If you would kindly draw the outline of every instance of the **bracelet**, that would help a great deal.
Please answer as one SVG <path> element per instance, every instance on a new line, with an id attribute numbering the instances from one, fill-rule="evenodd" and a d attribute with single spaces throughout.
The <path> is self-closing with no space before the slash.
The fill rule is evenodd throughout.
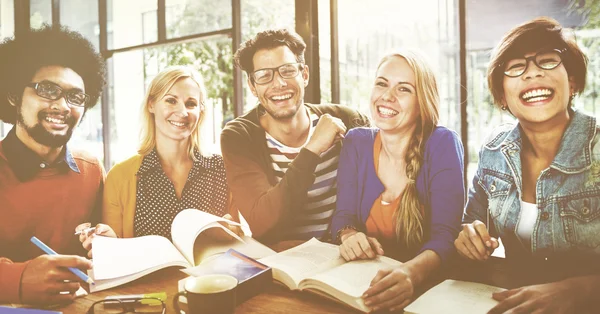
<path id="1" fill-rule="evenodd" d="M 351 225 L 346 225 L 337 231 L 336 236 L 336 241 L 339 245 L 340 244 L 342 243 L 341 238 L 342 232 L 343 232 L 350 229 L 355 231 L 359 231 L 358 230 L 355 226 Z"/>

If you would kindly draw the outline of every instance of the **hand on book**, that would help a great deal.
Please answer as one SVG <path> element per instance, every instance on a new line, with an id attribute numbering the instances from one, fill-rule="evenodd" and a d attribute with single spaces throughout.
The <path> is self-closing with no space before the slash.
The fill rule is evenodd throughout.
<path id="1" fill-rule="evenodd" d="M 244 236 L 244 232 L 241 227 L 241 226 L 226 224 L 228 223 L 221 222 L 221 224 L 228 228 L 228 229 L 236 234 L 241 237 L 242 236 Z M 233 217 L 230 214 L 226 214 L 222 217 L 228 220 L 234 221 Z"/>
<path id="2" fill-rule="evenodd" d="M 472 223 L 462 225 L 462 230 L 454 243 L 457 250 L 461 256 L 473 260 L 483 261 L 488 259 L 489 257 L 499 245 L 499 243 L 497 239 L 489 235 L 486 225 L 482 221 L 476 220 Z"/>
<path id="3" fill-rule="evenodd" d="M 75 292 L 80 288 L 79 279 L 75 274 L 68 270 L 68 267 L 74 267 L 83 270 L 84 272 L 92 267 L 92 262 L 80 256 L 68 255 L 42 255 L 29 261 L 21 276 L 21 301 L 25 304 L 53 304 L 71 302 L 75 297 Z"/>
<path id="4" fill-rule="evenodd" d="M 413 281 L 403 264 L 393 269 L 379 270 L 371 282 L 369 288 L 364 292 L 363 297 L 366 306 L 369 306 L 374 312 L 382 309 L 387 309 L 391 312 L 402 309 L 410 303 L 414 294 L 414 290 Z"/>
<path id="5" fill-rule="evenodd" d="M 84 249 L 88 251 L 88 257 L 92 259 L 92 242 L 93 238 L 97 235 L 116 238 L 117 236 L 113 229 L 109 226 L 105 224 L 96 224 L 95 229 L 87 232 L 84 231 L 92 226 L 90 223 L 84 223 L 76 226 L 76 232 L 81 232 L 79 239 Z"/>
<path id="6" fill-rule="evenodd" d="M 376 238 L 367 236 L 363 233 L 349 228 L 347 232 L 342 234 L 340 238 L 341 238 L 342 243 L 339 248 L 340 254 L 346 261 L 350 261 L 360 259 L 371 259 L 384 254 L 383 247 Z"/>
<path id="7" fill-rule="evenodd" d="M 576 309 L 581 308 L 581 304 L 576 304 L 584 298 L 587 293 L 582 293 L 581 287 L 590 286 L 583 283 L 587 278 L 583 277 L 579 277 L 551 283 L 524 287 L 493 293 L 493 298 L 501 302 L 490 310 L 488 314 L 503 313 L 507 312 L 514 313 L 573 313 Z"/>

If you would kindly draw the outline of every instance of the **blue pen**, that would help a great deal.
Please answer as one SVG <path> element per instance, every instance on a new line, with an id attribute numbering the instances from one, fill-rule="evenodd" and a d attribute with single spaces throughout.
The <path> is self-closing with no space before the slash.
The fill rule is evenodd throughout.
<path id="1" fill-rule="evenodd" d="M 34 244 L 46 253 L 46 254 L 51 255 L 59 255 L 44 243 L 34 236 L 30 239 L 33 244 Z M 85 274 L 80 269 L 72 267 L 68 267 L 69 270 L 83 280 L 83 281 L 93 285 L 95 285 L 94 281 Z"/>

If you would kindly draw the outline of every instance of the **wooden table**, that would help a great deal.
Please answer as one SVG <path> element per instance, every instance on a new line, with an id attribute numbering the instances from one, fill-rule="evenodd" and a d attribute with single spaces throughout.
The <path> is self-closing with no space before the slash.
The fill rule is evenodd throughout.
<path id="1" fill-rule="evenodd" d="M 353 310 L 338 303 L 305 292 L 291 291 L 279 285 L 273 284 L 268 287 L 266 292 L 246 301 L 237 307 L 236 313 L 271 313 L 275 314 L 282 313 L 351 313 Z M 53 309 L 67 314 L 71 313 L 84 314 L 94 302 L 103 299 L 107 296 L 129 294 L 139 294 L 165 291 L 168 297 L 166 313 L 176 313 L 173 304 L 173 299 L 177 291 L 177 282 L 188 276 L 176 268 L 167 268 L 159 271 L 127 284 L 121 286 L 87 295 L 77 299 L 72 303 L 66 306 Z"/>
<path id="2" fill-rule="evenodd" d="M 292 313 L 353 313 L 358 311 L 338 303 L 312 294 L 307 292 L 291 291 L 280 285 L 274 283 L 266 288 L 266 292 L 258 295 L 237 306 L 236 313 L 271 313 L 275 314 Z M 96 301 L 101 300 L 108 296 L 115 295 L 140 294 L 166 291 L 168 298 L 166 303 L 167 309 L 166 313 L 176 313 L 173 304 L 173 299 L 178 290 L 177 285 L 179 280 L 188 276 L 176 268 L 167 268 L 151 274 L 137 280 L 121 286 L 87 295 L 77 299 L 67 306 L 56 308 L 57 311 L 61 311 L 66 314 L 73 313 L 81 314 L 86 313 L 90 306 Z M 302 243 L 302 241 L 284 241 L 271 246 L 272 249 L 278 252 L 291 248 Z"/>

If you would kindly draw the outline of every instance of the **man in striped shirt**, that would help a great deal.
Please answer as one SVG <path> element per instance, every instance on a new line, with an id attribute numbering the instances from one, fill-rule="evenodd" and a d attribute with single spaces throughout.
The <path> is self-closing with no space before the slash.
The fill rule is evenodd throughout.
<path id="1" fill-rule="evenodd" d="M 235 55 L 235 64 L 248 74 L 248 81 L 251 91 L 259 100 L 259 104 L 249 112 L 227 124 L 221 135 L 221 144 L 229 185 L 233 195 L 233 201 L 248 222 L 255 237 L 267 243 L 293 239 L 306 240 L 312 237 L 327 240 L 328 229 L 336 202 L 336 183 L 338 158 L 341 147 L 341 140 L 348 129 L 358 126 L 366 126 L 370 123 L 365 116 L 349 108 L 337 105 L 316 105 L 304 103 L 304 91 L 309 79 L 309 69 L 304 63 L 304 52 L 306 45 L 298 34 L 283 29 L 263 31 L 243 44 Z"/>

